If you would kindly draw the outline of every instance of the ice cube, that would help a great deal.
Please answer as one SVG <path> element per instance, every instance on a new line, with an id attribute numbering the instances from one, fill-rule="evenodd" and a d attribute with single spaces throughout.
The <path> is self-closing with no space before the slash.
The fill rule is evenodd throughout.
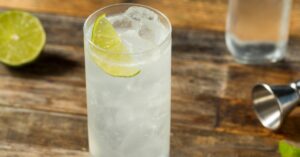
<path id="1" fill-rule="evenodd" d="M 144 20 L 143 22 L 142 20 L 142 25 L 139 31 L 139 36 L 142 38 L 152 42 L 153 43 L 157 44 L 156 45 L 161 43 L 165 36 L 164 35 L 165 29 L 163 25 L 160 22 L 156 21 L 150 21 Z"/>
<path id="2" fill-rule="evenodd" d="M 143 24 L 145 25 L 142 25 L 139 31 L 139 35 L 140 37 L 145 39 L 147 40 L 154 41 L 155 39 L 155 35 L 152 29 L 150 29 L 147 25 Z"/>
<path id="3" fill-rule="evenodd" d="M 148 9 L 140 7 L 131 7 L 123 14 L 129 17 L 134 21 L 135 21 L 139 22 L 140 26 L 140 27 L 138 30 L 139 36 L 143 39 L 145 39 L 151 42 L 152 43 L 157 44 L 161 43 L 164 36 L 161 35 L 165 33 L 163 33 L 165 29 L 163 25 L 160 22 L 158 15 L 154 12 Z"/>
<path id="4" fill-rule="evenodd" d="M 114 28 L 118 31 L 124 31 L 132 29 L 139 30 L 140 26 L 140 24 L 136 21 L 127 16 L 121 15 L 117 15 L 119 16 L 113 16 L 109 18 L 109 20 L 112 24 Z"/>
<path id="5" fill-rule="evenodd" d="M 142 38 L 139 36 L 137 31 L 135 30 L 129 30 L 127 31 L 122 33 L 121 36 L 123 43 L 126 45 L 130 52 L 134 53 L 141 52 L 148 50 L 154 46 L 154 44 L 148 40 L 146 40 Z"/>
<path id="6" fill-rule="evenodd" d="M 152 21 L 157 21 L 158 19 L 158 18 L 157 14 L 150 10 L 145 8 L 134 6 L 132 7 L 130 7 L 124 14 L 133 19 L 137 21 L 142 21 L 140 20 L 146 19 Z"/>

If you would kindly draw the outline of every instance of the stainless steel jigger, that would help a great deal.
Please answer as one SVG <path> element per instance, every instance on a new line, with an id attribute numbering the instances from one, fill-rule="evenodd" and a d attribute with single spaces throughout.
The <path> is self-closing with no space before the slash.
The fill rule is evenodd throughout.
<path id="1" fill-rule="evenodd" d="M 258 118 L 264 127 L 265 127 L 274 131 L 279 129 L 283 122 L 285 117 L 296 107 L 298 103 L 300 98 L 299 93 L 300 95 L 300 81 L 296 81 L 296 82 L 291 83 L 288 85 L 280 85 L 272 86 L 265 84 L 259 84 L 254 87 L 252 91 L 253 108 Z"/>

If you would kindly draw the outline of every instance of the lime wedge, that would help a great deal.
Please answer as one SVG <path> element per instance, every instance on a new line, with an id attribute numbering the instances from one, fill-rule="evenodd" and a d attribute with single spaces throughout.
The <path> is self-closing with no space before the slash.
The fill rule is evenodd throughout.
<path id="1" fill-rule="evenodd" d="M 93 52 L 97 54 L 91 55 L 94 61 L 101 69 L 107 73 L 112 76 L 119 77 L 131 77 L 135 76 L 141 72 L 138 68 L 130 66 L 124 66 L 133 63 L 132 57 L 120 38 L 112 25 L 106 18 L 104 14 L 97 18 L 94 24 L 92 32 L 92 42 L 100 48 Z"/>
<path id="2" fill-rule="evenodd" d="M 294 144 L 289 143 L 285 141 L 280 141 L 279 144 L 279 151 L 282 157 L 300 157 L 300 147 L 298 147 Z"/>
<path id="3" fill-rule="evenodd" d="M 37 58 L 41 51 L 45 43 L 45 32 L 40 22 L 37 18 L 30 14 L 25 12 L 19 11 L 8 11 L 0 14 L 0 61 L 8 65 L 13 66 L 19 66 L 30 62 Z"/>

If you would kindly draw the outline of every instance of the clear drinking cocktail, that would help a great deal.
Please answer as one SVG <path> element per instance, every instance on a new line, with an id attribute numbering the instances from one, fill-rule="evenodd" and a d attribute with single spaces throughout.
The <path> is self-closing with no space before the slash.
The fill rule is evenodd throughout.
<path id="1" fill-rule="evenodd" d="M 170 133 L 170 111 L 171 89 L 171 26 L 167 17 L 160 12 L 150 7 L 134 4 L 117 4 L 99 10 L 89 16 L 84 25 L 84 34 L 86 81 L 87 94 L 89 147 L 91 156 L 96 157 L 169 157 Z"/>

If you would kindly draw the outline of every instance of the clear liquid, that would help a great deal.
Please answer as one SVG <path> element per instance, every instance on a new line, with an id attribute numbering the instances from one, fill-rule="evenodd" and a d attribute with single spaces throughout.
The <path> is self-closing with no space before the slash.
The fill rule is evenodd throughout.
<path id="1" fill-rule="evenodd" d="M 265 41 L 250 41 L 248 42 L 242 41 L 236 38 L 232 35 L 227 35 L 226 38 L 227 45 L 230 51 L 239 63 L 244 63 L 259 64 L 269 62 L 275 62 L 282 59 L 284 56 L 286 48 L 286 41 L 277 42 Z"/>
<path id="2" fill-rule="evenodd" d="M 88 118 L 89 150 L 92 157 L 169 157 L 170 133 L 170 117 L 171 83 L 171 42 L 163 49 L 154 51 L 149 53 L 157 55 L 154 59 L 148 60 L 136 65 L 141 71 L 137 76 L 125 78 L 119 77 L 113 77 L 106 73 L 94 63 L 90 55 L 93 52 L 88 45 L 88 41 L 85 41 L 86 84 L 87 88 Z M 116 28 L 120 36 L 131 51 L 140 50 L 148 47 L 149 41 L 140 40 L 137 34 L 134 30 L 125 30 L 120 28 Z M 108 17 L 110 21 L 117 16 L 116 14 L 113 18 Z M 163 32 L 159 35 L 167 34 L 167 32 Z"/>

